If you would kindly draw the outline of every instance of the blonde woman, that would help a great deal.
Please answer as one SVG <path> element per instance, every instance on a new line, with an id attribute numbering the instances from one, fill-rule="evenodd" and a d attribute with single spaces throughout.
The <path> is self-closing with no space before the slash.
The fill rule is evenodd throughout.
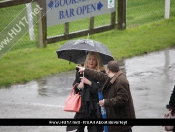
<path id="1" fill-rule="evenodd" d="M 89 76 L 85 76 L 82 81 L 82 78 L 81 80 L 82 74 L 78 73 L 79 69 L 76 69 L 76 76 L 73 85 L 77 83 L 78 83 L 76 87 L 77 92 L 79 91 L 81 95 L 82 103 L 81 102 L 80 112 L 77 112 L 74 117 L 76 119 L 94 119 L 101 118 L 98 116 L 102 113 L 98 111 L 98 91 L 101 87 L 102 84 L 101 84 L 95 80 L 91 79 L 91 77 Z M 93 69 L 99 71 L 105 72 L 104 66 L 102 65 L 100 55 L 96 52 L 89 52 L 87 56 L 84 64 L 85 68 Z M 103 132 L 103 126 L 87 126 L 88 132 Z M 84 132 L 84 130 L 85 126 L 81 126 L 83 125 L 75 127 L 72 126 L 73 129 L 71 129 L 71 125 L 67 127 L 67 131 L 70 130 L 68 131 L 75 129 L 76 127 L 77 131 L 75 132 Z"/>

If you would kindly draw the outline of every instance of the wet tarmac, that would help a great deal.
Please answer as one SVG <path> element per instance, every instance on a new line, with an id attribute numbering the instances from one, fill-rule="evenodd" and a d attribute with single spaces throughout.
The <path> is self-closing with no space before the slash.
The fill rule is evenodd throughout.
<path id="1" fill-rule="evenodd" d="M 155 52 L 136 57 L 130 58 L 120 61 L 120 67 L 126 74 L 130 83 L 131 92 L 133 97 L 134 104 L 137 118 L 162 118 L 166 111 L 165 107 L 169 100 L 170 95 L 175 84 L 175 49 L 168 49 L 163 51 Z M 64 112 L 63 108 L 65 100 L 70 91 L 73 82 L 75 77 L 75 71 L 71 71 L 62 73 L 47 77 L 36 80 L 31 81 L 25 84 L 21 84 L 13 85 L 7 88 L 3 87 L 0 88 L 0 118 L 72 118 L 74 115 L 74 113 Z M 51 132 L 65 132 L 65 126 L 59 127 L 55 126 L 53 127 L 37 126 L 39 127 L 33 126 L 29 127 L 25 126 L 21 127 L 14 126 L 8 127 L 4 126 L 0 126 L 0 131 L 8 132 L 13 131 L 29 131 L 36 132 L 34 131 Z M 149 130 L 144 127 L 135 127 L 132 129 L 136 132 L 145 132 Z M 164 131 L 160 126 L 150 128 L 155 131 L 163 132 Z"/>

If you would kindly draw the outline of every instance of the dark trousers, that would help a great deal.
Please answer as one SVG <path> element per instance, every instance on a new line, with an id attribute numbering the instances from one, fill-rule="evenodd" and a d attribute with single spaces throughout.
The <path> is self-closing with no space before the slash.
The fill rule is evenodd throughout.
<path id="1" fill-rule="evenodd" d="M 123 131 L 120 132 L 132 132 L 132 129 L 131 128 Z"/>

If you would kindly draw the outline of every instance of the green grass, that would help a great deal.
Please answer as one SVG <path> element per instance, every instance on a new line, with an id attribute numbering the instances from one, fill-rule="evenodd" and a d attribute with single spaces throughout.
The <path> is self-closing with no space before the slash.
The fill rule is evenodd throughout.
<path id="1" fill-rule="evenodd" d="M 164 0 L 140 0 L 142 1 L 136 0 L 130 0 L 132 1 L 127 1 L 127 14 L 126 18 L 127 22 L 127 26 L 140 25 L 144 23 L 147 23 L 159 20 L 163 18 L 164 18 L 164 14 L 165 2 Z M 171 5 L 170 10 L 171 8 L 170 13 L 171 11 L 170 15 L 173 16 L 175 15 L 175 10 L 174 5 L 175 7 L 175 1 L 171 1 Z"/>
<path id="2" fill-rule="evenodd" d="M 32 48 L 23 50 L 13 51 L 6 54 L 0 61 L 1 64 L 0 69 L 0 86 L 20 82 L 24 82 L 44 76 L 53 74 L 59 72 L 70 70 L 74 67 L 73 64 L 73 62 L 70 66 L 67 61 L 59 60 L 58 59 L 55 52 L 58 46 L 54 46 L 52 45 L 51 47 L 40 49 L 36 48 Z"/>
<path id="3" fill-rule="evenodd" d="M 159 20 L 161 20 L 164 16 L 164 0 L 163 1 L 153 0 L 141 0 L 143 1 L 137 0 L 130 0 L 132 1 L 127 1 L 127 7 L 126 20 L 127 28 L 129 27 L 133 27 Z M 1 23 L 0 26 L 0 31 L 1 31 L 24 9 L 27 8 L 25 4 L 22 5 L 5 8 L 1 8 L 0 11 L 1 11 L 0 16 Z M 13 50 L 23 49 L 28 48 L 32 48 L 36 46 L 37 44 L 37 40 L 34 41 L 30 41 L 28 33 L 22 37 L 19 41 L 12 49 Z M 70 27 L 69 33 L 74 32 L 79 30 L 88 29 L 89 27 L 89 18 L 85 18 L 87 19 L 83 19 L 71 22 L 70 22 L 69 28 Z M 56 36 L 62 34 L 64 34 L 64 24 L 48 27 L 47 32 L 47 37 Z M 105 14 L 103 15 L 95 16 L 95 24 L 94 22 L 95 27 L 105 25 L 110 23 L 110 14 Z M 170 14 L 171 16 L 175 16 L 175 1 L 171 1 L 171 10 Z M 37 39 L 37 27 L 35 24 L 35 38 Z M 32 4 L 33 10 L 35 7 L 35 2 L 33 2 Z M 36 17 L 33 22 L 36 23 Z M 117 12 L 116 14 L 116 19 L 117 17 Z"/>
<path id="4" fill-rule="evenodd" d="M 170 47 L 175 45 L 175 29 L 174 25 L 175 21 L 175 17 L 171 17 L 171 20 L 162 20 L 158 22 L 152 23 L 151 22 L 159 20 L 163 18 L 164 12 L 164 1 L 138 0 L 133 0 L 131 1 L 127 1 L 127 29 L 123 31 L 113 30 L 99 34 L 91 35 L 90 38 L 101 42 L 107 45 L 116 60 L 146 53 Z M 55 52 L 60 46 L 67 41 L 57 42 L 57 43 L 48 45 L 47 48 L 39 49 L 36 47 L 37 43 L 37 40 L 31 41 L 30 42 L 28 32 L 20 40 L 0 61 L 0 86 L 5 86 L 10 85 L 16 83 L 20 83 L 30 81 L 30 80 L 62 72 L 69 70 L 73 70 L 75 68 L 75 64 L 71 63 L 70 66 L 68 61 L 58 59 Z M 0 32 L 25 8 L 25 4 L 23 5 L 15 6 L 7 8 L 1 8 L 0 18 L 1 22 L 0 27 Z M 70 32 L 74 32 L 78 30 L 81 30 L 89 28 L 89 19 L 88 18 L 80 20 L 74 22 L 70 22 Z M 64 33 L 64 24 L 55 26 L 49 27 L 47 31 L 48 37 L 58 35 Z M 95 17 L 95 27 L 97 26 L 104 25 L 110 23 L 110 14 L 106 14 Z M 171 0 L 171 11 L 170 15 L 175 16 L 175 2 Z M 35 24 L 35 38 L 37 39 L 37 27 Z M 148 23 L 144 25 L 139 27 L 138 26 L 144 23 Z M 33 22 L 36 23 L 36 17 Z M 35 3 L 33 3 L 33 7 L 35 7 Z"/>
<path id="5" fill-rule="evenodd" d="M 90 38 L 103 43 L 108 47 L 115 59 L 115 60 L 119 60 L 123 58 L 126 58 L 151 52 L 175 46 L 175 38 L 174 40 L 175 32 L 175 27 L 174 25 L 175 21 L 175 17 L 171 17 L 171 19 L 167 20 L 163 20 L 133 28 L 128 28 L 122 31 L 118 30 L 113 30 L 99 34 L 91 35 Z M 42 48 L 40 49 L 36 47 L 11 51 L 4 56 L 0 61 L 0 86 L 5 86 L 10 85 L 16 83 L 20 83 L 29 81 L 38 78 L 66 71 L 75 69 L 75 64 L 73 63 L 69 64 L 69 62 L 64 60 L 58 59 L 55 51 L 62 45 L 67 41 L 58 42 L 53 44 L 48 45 L 47 48 Z"/>

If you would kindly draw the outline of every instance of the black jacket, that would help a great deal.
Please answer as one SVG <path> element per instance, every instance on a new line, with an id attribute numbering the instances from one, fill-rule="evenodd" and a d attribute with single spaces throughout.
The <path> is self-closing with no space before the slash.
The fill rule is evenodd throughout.
<path id="1" fill-rule="evenodd" d="M 83 90 L 80 90 L 76 88 L 76 92 L 80 92 L 81 96 L 81 103 L 80 112 L 77 112 L 74 117 L 74 119 L 94 119 L 101 118 L 101 108 L 98 103 L 99 102 L 98 97 L 98 89 L 99 91 L 102 87 L 102 83 L 98 83 L 96 80 L 92 80 L 91 77 L 87 76 L 84 76 L 91 81 L 92 85 L 90 86 L 85 84 Z M 73 83 L 73 87 L 76 83 L 80 83 L 81 79 L 79 78 L 83 75 L 79 74 L 78 69 L 76 69 L 76 73 L 74 82 Z M 82 127 L 82 125 L 80 126 L 69 126 L 71 125 L 67 126 L 66 131 L 72 131 L 79 128 L 80 127 Z M 96 128 L 97 129 L 90 130 L 93 132 L 103 132 L 103 126 L 96 126 Z M 91 126 L 88 126 L 89 128 Z M 94 126 L 91 127 L 94 127 Z"/>
<path id="2" fill-rule="evenodd" d="M 82 101 L 81 103 L 80 112 L 78 112 L 76 113 L 74 118 L 77 119 L 84 119 L 101 118 L 98 116 L 102 114 L 101 113 L 98 106 L 99 99 L 98 98 L 98 90 L 102 88 L 102 84 L 96 81 L 97 80 L 91 80 L 93 79 L 89 76 L 85 76 L 86 78 L 90 80 L 92 84 L 90 85 L 92 86 L 90 86 L 86 84 L 84 86 L 83 90 L 80 90 L 76 88 L 76 92 L 80 92 Z M 83 75 L 78 72 L 78 69 L 76 69 L 76 75 L 75 80 L 73 84 L 73 85 L 77 83 L 80 83 L 81 79 L 79 78 Z"/>

